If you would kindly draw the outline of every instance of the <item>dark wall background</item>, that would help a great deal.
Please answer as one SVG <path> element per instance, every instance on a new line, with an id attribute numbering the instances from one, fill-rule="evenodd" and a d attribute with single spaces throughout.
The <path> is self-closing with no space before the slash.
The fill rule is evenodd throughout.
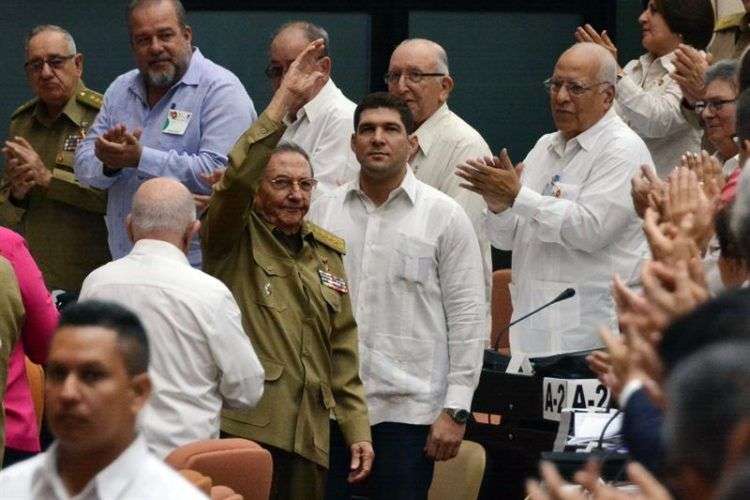
<path id="1" fill-rule="evenodd" d="M 557 55 L 571 43 L 574 27 L 586 21 L 615 35 L 623 63 L 640 54 L 640 36 L 637 21 L 641 0 L 508 0 L 496 2 L 489 10 L 471 2 L 446 0 L 439 3 L 413 0 L 348 1 L 342 2 L 319 0 L 304 3 L 280 0 L 262 1 L 184 0 L 196 42 L 205 55 L 237 73 L 260 111 L 268 102 L 271 90 L 263 74 L 269 37 L 278 25 L 292 19 L 307 19 L 324 26 L 329 32 L 334 63 L 333 76 L 338 85 L 355 103 L 369 91 L 385 89 L 381 78 L 386 69 L 391 49 L 403 38 L 417 36 L 431 38 L 446 46 L 457 85 L 449 105 L 483 134 L 494 150 L 508 146 L 514 159 L 521 159 L 541 134 L 552 130 L 542 81 L 550 75 Z M 126 0 L 3 0 L 0 12 L 0 31 L 3 35 L 3 98 L 0 102 L 0 136 L 5 137 L 9 118 L 14 109 L 31 97 L 25 81 L 23 39 L 28 30 L 36 24 L 56 23 L 71 31 L 85 59 L 84 80 L 92 88 L 103 92 L 114 77 L 133 67 L 124 18 Z"/>

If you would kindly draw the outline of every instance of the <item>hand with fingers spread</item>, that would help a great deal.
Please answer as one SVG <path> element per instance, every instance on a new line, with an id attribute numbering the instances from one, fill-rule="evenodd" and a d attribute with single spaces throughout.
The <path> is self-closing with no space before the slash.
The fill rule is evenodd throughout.
<path id="1" fill-rule="evenodd" d="M 619 490 L 615 487 L 602 481 L 599 463 L 590 460 L 583 469 L 577 472 L 574 477 L 575 482 L 579 484 L 592 493 L 592 500 L 672 500 L 668 490 L 660 483 L 642 466 L 636 462 L 632 462 L 627 465 L 627 474 L 630 481 L 638 487 L 639 491 L 635 493 Z"/>
<path id="2" fill-rule="evenodd" d="M 350 471 L 348 478 L 348 483 L 357 483 L 362 481 L 370 475 L 375 455 L 373 450 L 372 443 L 365 441 L 355 443 L 350 446 L 351 454 Z"/>
<path id="3" fill-rule="evenodd" d="M 661 194 L 665 188 L 666 184 L 660 179 L 653 168 L 648 165 L 641 165 L 639 172 L 631 179 L 631 195 L 636 212 L 640 218 L 644 217 L 645 211 L 650 205 L 650 194 L 655 197 L 662 198 Z"/>
<path id="4" fill-rule="evenodd" d="M 677 318 L 692 310 L 698 305 L 708 300 L 709 295 L 705 285 L 705 279 L 698 276 L 698 270 L 699 259 L 695 259 L 698 264 L 678 261 L 672 266 L 659 262 L 648 262 L 643 266 L 641 275 L 645 296 L 658 312 L 661 324 L 669 324 Z"/>
<path id="5" fill-rule="evenodd" d="M 541 479 L 543 480 L 544 486 L 535 480 L 527 480 L 526 487 L 529 500 L 586 500 L 589 496 L 579 487 L 566 482 L 559 473 L 553 463 L 545 461 L 541 461 L 539 467 Z"/>
<path id="6" fill-rule="evenodd" d="M 679 85 L 684 98 L 691 104 L 703 99 L 703 95 L 705 87 L 704 80 L 704 74 L 711 61 L 711 56 L 686 44 L 680 44 L 674 52 L 675 55 L 673 61 L 676 70 L 670 75 Z"/>
<path id="7" fill-rule="evenodd" d="M 659 322 L 661 318 L 655 309 L 643 295 L 636 293 L 628 287 L 616 273 L 613 280 L 612 292 L 615 302 L 621 331 L 627 331 L 633 329 L 643 332 L 652 338 L 660 337 L 660 332 L 668 325 Z"/>
<path id="8" fill-rule="evenodd" d="M 610 52 L 616 61 L 618 60 L 618 51 L 616 47 L 609 37 L 606 30 L 603 30 L 600 35 L 590 24 L 586 24 L 582 27 L 578 26 L 574 35 L 576 42 L 590 42 L 602 46 Z"/>
<path id="9" fill-rule="evenodd" d="M 140 161 L 142 150 L 142 146 L 140 143 L 141 130 L 129 131 L 124 124 L 118 124 L 97 138 L 95 144 L 95 153 L 97 158 L 109 169 L 118 170 L 124 168 L 137 168 Z"/>
<path id="10" fill-rule="evenodd" d="M 280 122 L 287 114 L 296 114 L 297 110 L 312 99 L 326 83 L 326 74 L 321 71 L 317 63 L 324 53 L 325 44 L 323 39 L 317 39 L 307 45 L 303 51 L 293 61 L 283 78 L 279 87 L 268 106 L 266 112 L 272 120 Z"/>
<path id="11" fill-rule="evenodd" d="M 466 429 L 466 425 L 457 423 L 453 418 L 444 411 L 442 411 L 435 422 L 431 425 L 424 451 L 427 457 L 436 461 L 442 461 L 451 459 L 457 455 L 462 440 Z"/>
<path id="12" fill-rule="evenodd" d="M 504 147 L 499 156 L 474 159 L 458 166 L 455 174 L 468 182 L 460 184 L 460 186 L 473 192 L 480 194 L 484 199 L 490 211 L 497 213 L 504 211 L 512 205 L 521 188 L 520 178 L 523 170 L 523 163 L 513 166 L 506 149 Z"/>
<path id="13" fill-rule="evenodd" d="M 672 264 L 679 260 L 688 260 L 699 255 L 698 247 L 690 236 L 693 218 L 692 214 L 683 219 L 681 232 L 672 222 L 657 224 L 658 215 L 650 206 L 645 213 L 643 228 L 653 259 L 657 261 Z"/>
<path id="14" fill-rule="evenodd" d="M 666 212 L 668 219 L 677 228 L 693 240 L 699 249 L 704 250 L 713 233 L 713 221 L 714 209 L 697 180 L 697 173 L 684 167 L 678 167 L 670 176 L 666 202 Z M 686 216 L 692 217 L 688 224 L 683 223 Z"/>

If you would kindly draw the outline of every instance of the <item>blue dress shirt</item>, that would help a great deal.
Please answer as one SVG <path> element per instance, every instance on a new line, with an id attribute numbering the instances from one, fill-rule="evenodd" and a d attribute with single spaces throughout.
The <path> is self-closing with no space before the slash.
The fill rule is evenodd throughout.
<path id="1" fill-rule="evenodd" d="M 109 190 L 106 221 L 110 251 L 114 260 L 128 254 L 132 248 L 125 227 L 125 220 L 131 209 L 133 195 L 142 183 L 153 177 L 170 177 L 180 181 L 193 193 L 209 194 L 211 190 L 201 179 L 199 174 L 207 174 L 226 164 L 228 153 L 238 138 L 257 118 L 253 103 L 238 78 L 228 70 L 207 59 L 195 47 L 187 72 L 151 109 L 148 104 L 146 89 L 139 70 L 134 69 L 118 77 L 106 90 L 102 107 L 93 125 L 77 149 L 75 159 L 75 173 L 80 181 L 95 187 Z M 138 168 L 124 168 L 111 176 L 104 175 L 102 162 L 95 156 L 95 139 L 120 122 L 130 130 L 142 129 L 140 142 L 143 147 Z M 186 111 L 192 114 L 184 134 L 178 135 L 163 132 L 170 110 Z M 188 256 L 191 266 L 201 267 L 200 245 L 197 236 L 191 244 Z"/>

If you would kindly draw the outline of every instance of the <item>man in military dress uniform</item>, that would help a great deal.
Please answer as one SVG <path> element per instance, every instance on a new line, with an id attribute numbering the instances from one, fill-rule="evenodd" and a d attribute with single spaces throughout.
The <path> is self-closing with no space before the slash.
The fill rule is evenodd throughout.
<path id="1" fill-rule="evenodd" d="M 358 340 L 342 260 L 345 247 L 343 240 L 302 219 L 309 208 L 311 192 L 316 184 L 307 154 L 296 145 L 278 144 L 285 128 L 282 121 L 287 114 L 294 114 L 325 82 L 323 73 L 317 70 L 315 63 L 322 53 L 322 39 L 311 43 L 293 62 L 268 107 L 256 123 L 240 137 L 230 154 L 228 171 L 216 186 L 202 225 L 203 269 L 222 280 L 231 289 L 243 313 L 243 323 L 266 373 L 263 398 L 254 410 L 223 412 L 222 429 L 225 433 L 258 441 L 272 453 L 274 463 L 272 498 L 322 498 L 328 462 L 330 417 L 336 417 L 351 451 L 350 482 L 364 479 L 369 473 L 373 457 L 366 403 L 358 368 Z"/>
<path id="2" fill-rule="evenodd" d="M 11 119 L 9 136 L 2 150 L 6 159 L 4 176 L 0 190 L 3 224 L 13 226 L 24 235 L 49 288 L 78 292 L 83 280 L 89 272 L 110 260 L 104 216 L 106 205 L 105 193 L 76 182 L 73 172 L 73 161 L 75 149 L 94 119 L 101 105 L 101 95 L 86 88 L 82 82 L 83 56 L 77 52 L 72 36 L 62 28 L 50 24 L 33 28 L 26 40 L 26 74 L 31 88 L 36 97 L 16 110 Z"/>

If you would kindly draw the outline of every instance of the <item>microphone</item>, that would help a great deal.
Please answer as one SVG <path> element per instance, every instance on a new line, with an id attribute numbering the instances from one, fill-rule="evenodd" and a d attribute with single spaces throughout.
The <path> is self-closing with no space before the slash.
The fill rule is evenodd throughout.
<path id="1" fill-rule="evenodd" d="M 551 301 L 543 305 L 510 323 L 501 329 L 498 333 L 500 334 L 504 332 L 514 325 L 527 318 L 552 305 L 561 301 L 566 300 L 576 295 L 576 291 L 572 288 L 567 288 Z M 499 334 L 495 343 L 491 348 L 496 351 L 498 347 L 499 338 Z"/>

